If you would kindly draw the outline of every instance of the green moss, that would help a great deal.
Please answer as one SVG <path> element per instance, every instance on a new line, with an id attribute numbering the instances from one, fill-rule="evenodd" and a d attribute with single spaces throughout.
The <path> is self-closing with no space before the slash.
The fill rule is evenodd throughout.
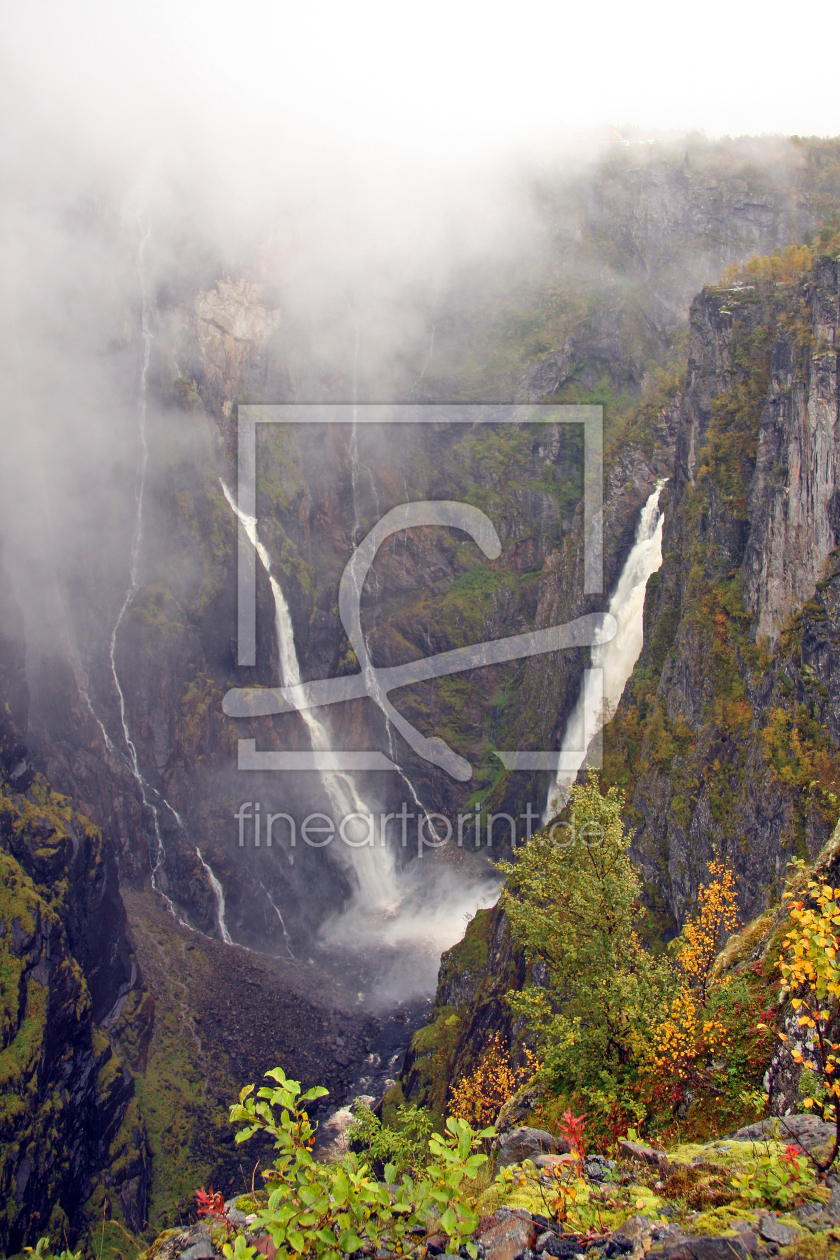
<path id="1" fill-rule="evenodd" d="M 238 1210 L 248 1215 L 263 1209 L 266 1206 L 268 1199 L 267 1193 L 261 1192 L 256 1192 L 253 1196 L 249 1194 L 242 1195 L 236 1199 L 235 1205 Z"/>
<path id="2" fill-rule="evenodd" d="M 478 909 L 468 924 L 463 939 L 444 955 L 441 980 L 445 981 L 450 975 L 473 975 L 486 966 L 489 946 L 489 936 L 492 920 L 492 911 L 488 909 Z"/>
<path id="3" fill-rule="evenodd" d="M 735 1221 L 755 1223 L 756 1211 L 740 1204 L 733 1204 L 708 1209 L 691 1218 L 691 1233 L 706 1236 L 717 1236 L 735 1233 L 733 1226 Z"/>
<path id="4" fill-rule="evenodd" d="M 813 1234 L 801 1232 L 794 1243 L 787 1247 L 782 1248 L 779 1253 L 783 1260 L 836 1260 L 840 1238 L 840 1230 L 835 1228 Z"/>
<path id="5" fill-rule="evenodd" d="M 427 1107 L 439 1123 L 444 1114 L 461 1023 L 459 1015 L 453 1007 L 439 1008 L 435 1019 L 414 1033 L 410 1046 L 410 1052 L 413 1057 L 411 1072 L 412 1087 L 410 1095 L 412 1103 Z"/>

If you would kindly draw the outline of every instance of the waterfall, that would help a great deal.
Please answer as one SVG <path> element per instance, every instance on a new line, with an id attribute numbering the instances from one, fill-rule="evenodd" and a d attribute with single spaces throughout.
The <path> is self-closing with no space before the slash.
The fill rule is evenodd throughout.
<path id="1" fill-rule="evenodd" d="M 202 866 L 207 874 L 216 902 L 216 914 L 218 927 L 224 944 L 234 944 L 227 928 L 225 918 L 225 902 L 224 893 L 220 882 L 209 864 L 204 859 L 198 846 L 196 846 L 196 853 Z"/>
<path id="2" fill-rule="evenodd" d="M 289 944 L 289 936 L 282 914 L 268 891 L 261 880 L 260 885 L 277 917 L 279 921 L 283 934 L 286 948 L 290 957 L 294 959 L 294 955 Z"/>
<path id="3" fill-rule="evenodd" d="M 344 849 L 348 849 L 358 886 L 355 900 L 365 911 L 392 912 L 400 902 L 392 856 L 382 835 L 378 855 L 374 843 L 360 847 L 340 846 L 340 853 L 345 856 Z M 300 686 L 301 678 L 290 611 L 281 587 L 272 573 L 270 555 L 258 536 L 257 520 L 242 512 L 229 489 L 220 478 L 223 493 L 236 517 L 242 524 L 268 576 L 275 604 L 275 630 L 283 684 L 287 687 Z M 324 772 L 319 775 L 332 805 L 336 818 L 341 819 L 354 814 L 374 817 L 374 811 L 359 797 L 351 776 L 339 771 Z M 329 732 L 310 709 L 304 709 L 299 712 L 306 726 L 313 750 L 324 751 L 331 749 L 332 742 Z"/>
<path id="4" fill-rule="evenodd" d="M 644 599 L 648 578 L 660 568 L 662 561 L 661 546 L 664 515 L 659 508 L 659 499 L 666 480 L 660 480 L 642 508 L 637 526 L 635 542 L 623 568 L 608 609 L 618 624 L 617 634 L 610 642 L 591 649 L 592 669 L 602 669 L 603 689 L 589 676 L 585 676 L 578 699 L 566 725 L 561 750 L 566 753 L 580 752 L 579 768 L 584 762 L 591 738 L 600 731 L 605 719 L 613 713 L 642 648 Z M 550 787 L 542 822 L 546 823 L 559 812 L 578 771 L 563 767 Z"/>
<path id="5" fill-rule="evenodd" d="M 112 676 L 117 694 L 123 735 L 129 758 L 129 766 L 140 791 L 144 807 L 151 813 L 157 846 L 151 873 L 151 887 L 164 898 L 169 910 L 177 920 L 186 926 L 172 901 L 158 884 L 158 879 L 165 857 L 165 852 L 160 825 L 159 810 L 140 768 L 138 754 L 128 726 L 125 697 L 120 681 L 115 658 L 118 632 L 139 588 L 139 566 L 143 540 L 143 506 L 148 458 L 148 446 L 146 436 L 147 404 L 147 379 L 153 336 L 150 328 L 152 303 L 144 284 L 142 267 L 144 250 L 150 231 L 148 227 L 142 236 L 136 262 L 141 292 L 141 332 L 143 340 L 143 355 L 139 385 L 138 408 L 140 459 L 135 481 L 135 524 L 130 557 L 129 586 L 111 635 L 109 655 Z M 106 735 L 106 744 L 111 744 Z"/>

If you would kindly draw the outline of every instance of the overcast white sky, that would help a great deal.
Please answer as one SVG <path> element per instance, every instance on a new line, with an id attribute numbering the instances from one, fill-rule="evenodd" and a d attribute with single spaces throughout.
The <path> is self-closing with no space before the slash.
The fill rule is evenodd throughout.
<path id="1" fill-rule="evenodd" d="M 245 0 L 210 2 L 6 0 L 3 9 L 6 108 L 56 134 L 73 133 L 105 145 L 152 146 L 164 153 L 185 141 L 237 155 L 273 143 L 302 161 L 301 149 L 354 155 L 360 149 L 458 156 L 497 154 L 509 145 L 552 143 L 561 132 L 606 123 L 664 129 L 704 129 L 709 135 L 777 132 L 826 135 L 840 132 L 840 94 L 831 60 L 823 59 L 840 34 L 837 5 L 817 4 L 801 9 L 742 0 L 718 0 L 691 6 L 657 2 L 568 3 L 557 0 L 398 3 L 292 3 Z"/>

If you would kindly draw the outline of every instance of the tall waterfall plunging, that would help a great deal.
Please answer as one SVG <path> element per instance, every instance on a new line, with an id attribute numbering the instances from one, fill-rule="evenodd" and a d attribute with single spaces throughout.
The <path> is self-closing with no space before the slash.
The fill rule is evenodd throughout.
<path id="1" fill-rule="evenodd" d="M 382 913 L 393 913 L 401 899 L 397 886 L 393 857 L 382 836 L 378 848 L 373 844 L 339 847 L 343 857 L 349 855 L 358 885 L 354 900 L 361 909 Z M 289 687 L 301 685 L 301 673 L 296 651 L 291 615 L 281 587 L 272 572 L 270 555 L 258 535 L 257 521 L 240 510 L 230 490 L 220 478 L 223 493 L 236 517 L 243 525 L 269 579 L 275 605 L 275 631 L 283 685 Z M 367 816 L 375 813 L 360 797 L 351 776 L 339 771 L 325 771 L 319 775 L 338 819 L 356 815 Z M 332 742 L 328 731 L 311 709 L 302 709 L 300 714 L 306 726 L 313 750 L 328 751 Z"/>
<path id="2" fill-rule="evenodd" d="M 635 543 L 625 563 L 610 602 L 609 611 L 618 623 L 617 633 L 611 642 L 591 648 L 592 670 L 602 669 L 603 691 L 585 675 L 577 702 L 566 724 L 561 751 L 568 754 L 579 751 L 580 759 L 576 770 L 560 770 L 549 790 L 542 822 L 547 823 L 561 808 L 594 736 L 600 731 L 606 716 L 614 712 L 643 645 L 643 618 L 645 591 L 649 577 L 660 568 L 662 561 L 661 543 L 664 515 L 659 508 L 659 500 L 665 479 L 659 481 L 642 509 L 637 526 Z"/>

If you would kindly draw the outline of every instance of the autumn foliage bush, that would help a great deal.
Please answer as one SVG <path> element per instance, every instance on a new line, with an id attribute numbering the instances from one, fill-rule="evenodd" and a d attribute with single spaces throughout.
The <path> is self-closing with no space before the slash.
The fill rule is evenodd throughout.
<path id="1" fill-rule="evenodd" d="M 519 1066 L 511 1067 L 508 1048 L 498 1032 L 490 1037 L 475 1069 L 463 1075 L 452 1091 L 452 1099 L 449 1109 L 450 1114 L 480 1127 L 494 1123 L 501 1108 L 521 1086 L 533 1077 L 539 1066 L 534 1053 L 526 1048 L 523 1052 L 523 1061 Z"/>
<path id="2" fill-rule="evenodd" d="M 546 981 L 510 998 L 516 1013 L 525 1017 L 543 1064 L 540 1075 L 552 1094 L 585 1103 L 591 1126 L 607 1140 L 660 1114 L 666 1117 L 698 1090 L 734 1101 L 747 1095 L 754 1110 L 764 1065 L 744 1054 L 745 1037 L 756 1039 L 757 991 L 744 977 L 717 976 L 714 962 L 739 920 L 734 872 L 717 856 L 708 864 L 706 881 L 699 890 L 697 908 L 667 956 L 654 954 L 642 941 L 641 883 L 630 859 L 622 818 L 624 802 L 616 787 L 603 794 L 593 770 L 585 783 L 572 787 L 566 824 L 537 834 L 502 870 L 508 878 L 503 900 L 514 937 L 532 964 L 539 961 Z"/>
<path id="3" fill-rule="evenodd" d="M 786 934 L 778 966 L 800 1030 L 804 1036 L 804 1050 L 793 1044 L 790 1049 L 791 1058 L 804 1069 L 813 1085 L 813 1094 L 804 1099 L 804 1107 L 821 1109 L 824 1121 L 835 1125 L 835 1138 L 829 1158 L 813 1161 L 821 1172 L 829 1169 L 840 1148 L 840 1044 L 834 1040 L 840 1019 L 840 890 L 811 879 L 807 884 L 804 895 L 793 903 L 791 910 L 792 927 Z M 788 1042 L 787 1034 L 780 1032 L 781 1041 Z"/>

